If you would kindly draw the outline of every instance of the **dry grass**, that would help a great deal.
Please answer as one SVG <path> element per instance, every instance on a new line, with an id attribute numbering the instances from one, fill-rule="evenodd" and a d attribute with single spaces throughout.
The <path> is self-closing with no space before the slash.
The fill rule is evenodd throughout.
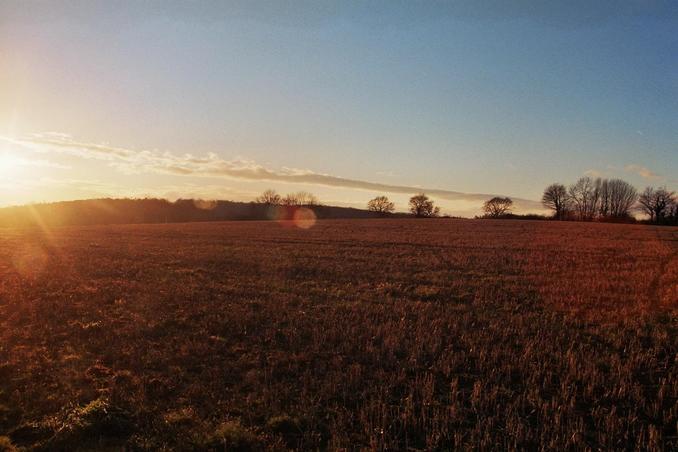
<path id="1" fill-rule="evenodd" d="M 322 221 L 311 230 L 288 229 L 269 222 L 71 228 L 45 233 L 1 230 L 0 239 L 0 448 L 27 447 L 50 449 L 216 449 L 447 449 L 451 448 L 638 449 L 674 449 L 678 447 L 678 317 L 678 229 L 641 226 L 513 221 L 402 220 Z"/>

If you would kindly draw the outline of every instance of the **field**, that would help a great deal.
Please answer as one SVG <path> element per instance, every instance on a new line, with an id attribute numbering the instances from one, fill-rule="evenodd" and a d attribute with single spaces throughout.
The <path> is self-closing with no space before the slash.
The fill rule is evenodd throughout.
<path id="1" fill-rule="evenodd" d="M 245 222 L 63 228 L 46 232 L 0 229 L 0 450 L 24 447 L 39 449 L 225 450 L 298 449 L 446 450 L 451 448 L 638 449 L 678 449 L 678 229 L 646 226 L 517 221 L 392 219 L 320 221 L 311 229 L 286 228 L 274 222 Z"/>

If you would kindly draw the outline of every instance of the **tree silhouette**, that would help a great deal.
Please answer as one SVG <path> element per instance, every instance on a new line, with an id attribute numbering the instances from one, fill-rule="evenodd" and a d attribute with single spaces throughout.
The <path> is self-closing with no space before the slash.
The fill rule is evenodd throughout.
<path id="1" fill-rule="evenodd" d="M 600 201 L 600 212 L 601 216 L 606 217 L 621 218 L 628 217 L 632 208 L 638 199 L 638 194 L 636 189 L 632 185 L 621 179 L 603 180 L 603 192 Z"/>
<path id="2" fill-rule="evenodd" d="M 273 189 L 266 189 L 260 196 L 255 199 L 255 202 L 263 204 L 277 205 L 281 204 L 282 200 L 281 196 Z"/>
<path id="3" fill-rule="evenodd" d="M 676 199 L 675 192 L 669 192 L 666 187 L 662 187 L 655 189 L 651 187 L 647 187 L 639 197 L 638 202 L 641 211 L 650 216 L 650 221 L 659 223 L 663 221 L 667 214 L 672 213 L 672 210 L 677 201 Z"/>
<path id="4" fill-rule="evenodd" d="M 555 183 L 548 186 L 544 191 L 542 198 L 542 203 L 545 207 L 554 211 L 554 218 L 561 220 L 565 219 L 570 203 L 570 199 L 568 195 L 566 187 L 563 184 Z"/>
<path id="5" fill-rule="evenodd" d="M 545 190 L 542 197 L 542 203 L 545 207 L 554 211 L 554 219 L 564 219 L 570 217 L 570 212 L 574 213 L 579 220 L 587 220 L 611 218 L 621 219 L 628 218 L 632 209 L 638 198 L 638 193 L 632 185 L 621 179 L 607 179 L 583 177 L 567 189 L 562 184 L 556 183 L 549 185 Z"/>
<path id="6" fill-rule="evenodd" d="M 385 196 L 379 196 L 374 198 L 368 202 L 367 207 L 369 211 L 376 212 L 384 214 L 391 213 L 395 210 L 395 205 Z"/>
<path id="7" fill-rule="evenodd" d="M 597 211 L 599 195 L 599 184 L 600 180 L 595 181 L 589 177 L 582 177 L 574 184 L 569 187 L 568 192 L 574 210 L 580 220 L 585 221 L 592 220 L 595 216 Z"/>
<path id="8" fill-rule="evenodd" d="M 426 195 L 424 193 L 420 193 L 411 197 L 409 203 L 410 212 L 417 217 L 435 217 L 439 215 L 440 209 L 434 206 L 434 202 Z"/>
<path id="9" fill-rule="evenodd" d="M 302 191 L 288 194 L 282 199 L 281 204 L 289 206 L 315 206 L 320 205 L 318 198 L 314 195 L 308 192 Z"/>
<path id="10" fill-rule="evenodd" d="M 494 197 L 484 203 L 483 210 L 488 217 L 497 218 L 509 213 L 512 207 L 513 203 L 512 198 L 504 197 Z"/>

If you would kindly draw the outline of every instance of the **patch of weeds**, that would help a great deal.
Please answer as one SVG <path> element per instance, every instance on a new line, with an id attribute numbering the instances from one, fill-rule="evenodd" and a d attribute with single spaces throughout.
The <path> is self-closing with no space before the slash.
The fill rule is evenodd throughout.
<path id="1" fill-rule="evenodd" d="M 236 421 L 229 421 L 223 423 L 216 428 L 213 433 L 207 436 L 204 442 L 201 446 L 205 449 L 215 451 L 248 452 L 261 450 L 263 446 L 259 437 Z"/>
<path id="2" fill-rule="evenodd" d="M 18 450 L 13 444 L 10 438 L 6 436 L 0 436 L 0 452 L 14 452 Z"/>
<path id="3" fill-rule="evenodd" d="M 10 432 L 9 437 L 12 443 L 16 444 L 18 446 L 27 446 L 39 443 L 52 437 L 54 433 L 52 429 L 41 423 L 31 422 L 29 423 L 25 423 Z"/>
<path id="4" fill-rule="evenodd" d="M 271 417 L 267 423 L 267 428 L 273 433 L 282 437 L 288 448 L 297 448 L 303 432 L 303 426 L 301 421 L 297 418 L 286 415 Z"/>
<path id="5" fill-rule="evenodd" d="M 20 410 L 10 408 L 5 405 L 0 404 L 0 430 L 6 430 L 16 425 L 20 420 L 21 415 Z"/>
<path id="6" fill-rule="evenodd" d="M 188 407 L 173 411 L 166 413 L 163 417 L 165 422 L 175 428 L 187 427 L 191 427 L 197 423 L 197 417 L 193 409 L 189 407 Z"/>
<path id="7" fill-rule="evenodd" d="M 185 450 L 197 450 L 201 449 L 201 444 L 205 442 L 205 429 L 199 418 L 192 407 L 185 407 L 179 409 L 167 412 L 162 416 L 164 436 L 178 449 Z"/>
<path id="8" fill-rule="evenodd" d="M 99 448 L 104 446 L 119 445 L 124 444 L 126 440 L 133 432 L 133 425 L 127 413 L 117 407 L 110 405 L 108 400 L 100 398 L 80 407 L 71 410 L 65 417 L 55 435 L 47 444 L 47 448 L 66 449 L 78 449 Z"/>

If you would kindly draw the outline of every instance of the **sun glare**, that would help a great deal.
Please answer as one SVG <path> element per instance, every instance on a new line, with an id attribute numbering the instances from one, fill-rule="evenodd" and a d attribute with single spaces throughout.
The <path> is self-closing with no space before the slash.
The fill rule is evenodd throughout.
<path id="1" fill-rule="evenodd" d="M 3 152 L 5 153 L 0 154 L 0 174 L 4 176 L 10 175 L 18 169 L 21 164 L 21 160 L 17 157 L 7 152 Z"/>

